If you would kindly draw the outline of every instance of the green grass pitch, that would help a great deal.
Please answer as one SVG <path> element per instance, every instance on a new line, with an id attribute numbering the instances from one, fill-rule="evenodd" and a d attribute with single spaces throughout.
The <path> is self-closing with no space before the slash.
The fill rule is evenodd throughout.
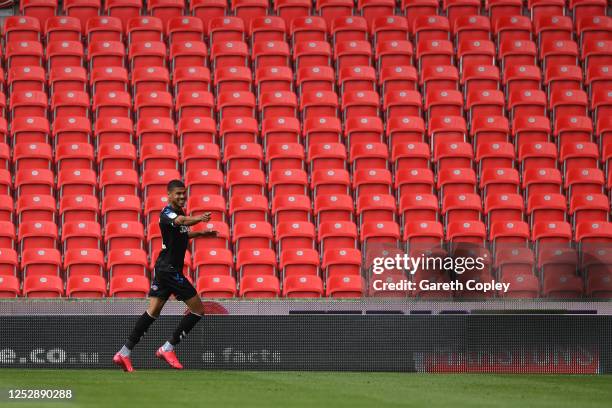
<path id="1" fill-rule="evenodd" d="M 612 406 L 612 376 L 528 375 L 484 375 L 478 374 L 458 375 L 391 373 L 302 372 L 274 372 L 191 370 L 178 371 L 164 370 L 142 370 L 129 374 L 116 370 L 53 370 L 1 369 L 0 374 L 0 407 L 14 408 L 37 407 L 128 407 L 132 408 L 169 406 L 176 407 L 246 408 L 341 407 L 357 408 L 410 407 L 513 407 L 587 408 Z M 6 391 L 10 388 L 33 389 L 73 389 L 74 400 L 65 402 L 37 401 L 9 402 Z"/>

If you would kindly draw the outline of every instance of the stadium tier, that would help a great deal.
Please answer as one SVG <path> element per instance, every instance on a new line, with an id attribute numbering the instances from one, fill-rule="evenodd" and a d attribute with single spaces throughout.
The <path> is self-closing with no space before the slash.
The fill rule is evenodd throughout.
<path id="1" fill-rule="evenodd" d="M 609 221 L 612 186 L 612 21 L 607 0 L 404 0 L 233 0 L 105 0 L 21 0 L 17 15 L 4 18 L 0 105 L 0 297 L 146 297 L 154 264 L 161 247 L 159 212 L 167 203 L 166 183 L 183 178 L 188 189 L 187 214 L 211 213 L 211 222 L 193 228 L 215 229 L 219 236 L 192 240 L 183 270 L 203 297 L 356 297 L 386 295 L 371 288 L 370 259 L 392 248 L 415 256 L 424 251 L 455 256 L 463 244 L 472 244 L 490 261 L 471 279 L 512 283 L 510 292 L 488 293 L 482 297 L 612 298 L 612 225 Z M 411 275 L 392 270 L 385 278 L 445 282 L 455 278 L 454 272 L 422 269 Z M 409 294 L 445 298 L 469 296 L 459 290 Z"/>

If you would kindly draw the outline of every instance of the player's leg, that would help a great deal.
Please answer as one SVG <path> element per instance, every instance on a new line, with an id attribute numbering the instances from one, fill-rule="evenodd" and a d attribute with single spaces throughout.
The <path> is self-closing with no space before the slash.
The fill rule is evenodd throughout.
<path id="1" fill-rule="evenodd" d="M 183 301 L 188 306 L 189 310 L 182 319 L 165 346 L 171 349 L 179 343 L 192 329 L 199 321 L 202 317 L 204 313 L 204 307 L 200 297 L 197 295 Z"/>
<path id="2" fill-rule="evenodd" d="M 157 350 L 156 356 L 163 359 L 173 368 L 182 370 L 182 366 L 174 352 L 174 347 L 189 333 L 202 317 L 204 312 L 204 306 L 192 285 L 187 281 L 183 288 L 178 288 L 176 295 L 178 299 L 183 300 L 188 307 L 190 309 L 181 320 L 169 340 Z"/>
<path id="3" fill-rule="evenodd" d="M 150 297 L 149 307 L 147 309 L 139 318 L 136 323 L 125 344 L 114 357 L 113 361 L 127 371 L 131 372 L 133 369 L 130 358 L 131 352 L 135 346 L 142 338 L 146 333 L 149 328 L 158 317 L 167 299 L 158 297 Z"/>

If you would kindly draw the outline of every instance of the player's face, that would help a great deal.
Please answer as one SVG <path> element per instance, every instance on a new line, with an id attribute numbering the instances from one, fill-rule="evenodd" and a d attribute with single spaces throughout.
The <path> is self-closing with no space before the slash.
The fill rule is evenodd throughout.
<path id="1" fill-rule="evenodd" d="M 170 204 L 175 207 L 181 208 L 185 206 L 186 198 L 186 189 L 184 188 L 174 188 L 173 190 L 168 193 L 168 196 Z"/>

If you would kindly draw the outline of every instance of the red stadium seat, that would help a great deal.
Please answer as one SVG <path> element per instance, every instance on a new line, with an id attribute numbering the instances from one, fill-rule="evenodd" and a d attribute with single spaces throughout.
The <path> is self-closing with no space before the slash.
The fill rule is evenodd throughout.
<path id="1" fill-rule="evenodd" d="M 160 41 L 147 41 L 143 42 L 135 42 L 130 45 L 128 56 L 131 70 L 138 68 L 143 68 L 151 66 L 158 67 L 165 67 L 166 61 L 166 47 L 164 43 Z"/>
<path id="2" fill-rule="evenodd" d="M 341 298 L 358 298 L 363 296 L 365 289 L 363 279 L 359 276 L 336 276 L 328 278 L 326 286 L 326 295 L 330 297 Z"/>
<path id="3" fill-rule="evenodd" d="M 41 26 L 44 26 L 47 20 L 52 17 L 56 14 L 58 5 L 55 0 L 25 0 L 20 2 L 19 6 L 19 10 L 23 15 L 37 19 L 40 23 Z"/>
<path id="4" fill-rule="evenodd" d="M 302 41 L 295 43 L 293 50 L 293 58 L 294 68 L 296 71 L 302 68 L 321 66 L 331 66 L 332 51 L 330 45 L 325 41 Z"/>
<path id="5" fill-rule="evenodd" d="M 101 247 L 102 234 L 99 224 L 95 221 L 86 221 L 81 220 L 77 221 L 69 221 L 63 223 L 62 238 L 62 246 L 65 253 L 65 260 L 67 263 L 69 251 L 81 250 L 86 250 L 84 251 L 94 250 L 98 251 Z M 103 259 L 101 255 L 99 259 Z"/>
<path id="6" fill-rule="evenodd" d="M 297 44 L 301 42 L 314 41 L 325 41 L 327 37 L 328 25 L 323 17 L 315 16 L 306 16 L 302 17 L 297 17 L 289 23 L 289 33 L 291 36 L 291 40 L 292 44 Z"/>
<path id="7" fill-rule="evenodd" d="M 23 275 L 26 279 L 30 276 L 59 276 L 61 269 L 61 257 L 59 251 L 55 249 L 26 249 L 22 251 L 21 263 L 21 267 Z"/>
<path id="8" fill-rule="evenodd" d="M 14 298 L 20 296 L 21 292 L 20 287 L 20 282 L 16 276 L 0 276 L 0 298 Z"/>
<path id="9" fill-rule="evenodd" d="M 106 280 L 102 276 L 96 275 L 90 276 L 72 276 L 67 280 L 66 291 L 66 297 L 83 298 L 101 298 L 106 296 L 107 290 Z"/>
<path id="10" fill-rule="evenodd" d="M 349 222 L 353 220 L 354 204 L 351 196 L 344 194 L 323 194 L 319 193 L 314 202 L 314 214 L 316 222 L 319 226 L 324 222 L 345 221 Z"/>
<path id="11" fill-rule="evenodd" d="M 221 67 L 216 69 L 214 83 L 216 93 L 237 91 L 250 92 L 252 89 L 251 85 L 252 79 L 252 75 L 251 70 L 247 67 L 237 67 L 234 66 L 230 67 Z"/>
<path id="12" fill-rule="evenodd" d="M 503 283 L 509 284 L 509 290 L 499 294 L 505 298 L 512 298 L 525 299 L 538 297 L 540 292 L 540 286 L 537 277 L 533 275 L 518 274 L 507 279 L 503 279 Z"/>
<path id="13" fill-rule="evenodd" d="M 283 296 L 289 298 L 318 298 L 323 296 L 323 284 L 321 278 L 315 275 L 306 275 L 302 276 L 287 276 L 283 283 Z"/>
<path id="14" fill-rule="evenodd" d="M 234 276 L 224 275 L 218 276 L 204 275 L 199 277 L 197 284 L 197 290 L 200 296 L 206 298 L 233 298 L 236 294 L 236 282 Z"/>
<path id="15" fill-rule="evenodd" d="M 266 275 L 261 276 L 245 276 L 240 281 L 240 287 L 239 296 L 246 298 L 276 298 L 280 292 L 280 284 L 278 279 L 276 276 Z"/>
<path id="16" fill-rule="evenodd" d="M 41 41 L 41 29 L 43 28 L 37 18 L 26 16 L 8 16 L 5 21 L 3 33 L 7 43 L 17 41 Z"/>
<path id="17" fill-rule="evenodd" d="M 127 39 L 128 46 L 138 43 L 163 41 L 164 37 L 164 29 L 162 21 L 158 18 L 146 16 L 135 16 L 127 21 L 127 23 L 124 22 L 124 27 L 126 27 Z"/>
<path id="18" fill-rule="evenodd" d="M 254 70 L 261 68 L 277 66 L 280 67 L 289 67 L 290 59 L 290 50 L 288 44 L 283 41 L 262 41 L 254 43 L 251 56 Z"/>
<path id="19" fill-rule="evenodd" d="M 270 147 L 272 144 L 281 143 L 299 143 L 301 139 L 301 131 L 300 122 L 297 118 L 287 117 L 274 118 L 264 119 L 261 124 L 261 129 L 263 144 L 266 149 Z"/>
<path id="20" fill-rule="evenodd" d="M 16 212 L 18 223 L 34 221 L 49 221 L 54 222 L 56 219 L 56 203 L 54 197 L 45 195 L 28 195 L 24 196 L 20 196 L 17 201 Z"/>
<path id="21" fill-rule="evenodd" d="M 252 221 L 264 222 L 269 220 L 268 207 L 269 207 L 267 198 L 262 195 L 247 195 L 245 196 L 233 196 L 230 201 L 229 206 L 229 215 L 231 219 L 231 225 L 234 226 L 240 223 L 246 223 Z"/>
<path id="22" fill-rule="evenodd" d="M 48 194 L 53 195 L 55 191 L 55 178 L 53 173 L 51 170 L 43 169 L 28 169 L 24 170 L 16 171 L 14 185 L 16 195 L 39 194 Z"/>
<path id="23" fill-rule="evenodd" d="M 256 70 L 255 75 L 255 81 L 254 83 L 257 94 L 260 95 L 265 92 L 280 91 L 293 91 L 293 72 L 291 68 L 283 66 L 274 66 L 270 67 L 263 67 Z"/>
<path id="24" fill-rule="evenodd" d="M 362 233 L 365 223 L 379 221 L 386 222 L 394 222 L 396 218 L 396 205 L 394 197 L 388 194 L 375 194 L 373 195 L 363 195 L 358 198 L 357 205 L 357 209 L 356 213 L 362 226 Z M 370 228 L 376 230 L 374 227 L 370 226 Z"/>
<path id="25" fill-rule="evenodd" d="M 230 170 L 227 172 L 226 183 L 226 187 L 229 198 L 234 195 L 249 194 L 264 194 L 266 184 L 265 181 L 265 176 L 263 171 L 256 169 L 247 169 L 243 170 Z"/>
<path id="26" fill-rule="evenodd" d="M 296 194 L 303 195 L 307 192 L 308 184 L 306 171 L 301 170 L 292 169 L 290 170 L 274 170 L 270 172 L 268 182 L 268 188 L 270 192 L 270 195 L 273 199 L 278 196 L 288 194 Z"/>
<path id="27" fill-rule="evenodd" d="M 349 248 L 355 248 L 357 245 L 357 240 L 358 238 L 356 225 L 349 221 L 328 221 L 320 223 L 318 230 L 318 237 L 319 247 L 322 253 L 330 249 Z"/>
<path id="28" fill-rule="evenodd" d="M 142 298 L 146 297 L 150 287 L 149 280 L 146 276 L 131 275 L 129 276 L 115 276 L 110 279 L 110 284 L 109 295 L 113 297 Z"/>
<path id="29" fill-rule="evenodd" d="M 144 235 L 144 228 L 140 222 L 115 222 L 113 223 L 108 223 L 105 228 L 104 236 L 105 248 L 107 252 L 119 249 L 143 249 Z"/>
<path id="30" fill-rule="evenodd" d="M 136 164 L 136 150 L 135 146 L 129 143 L 106 143 L 99 146 L 97 157 L 98 167 L 99 165 L 99 172 L 107 169 L 134 169 Z"/>
<path id="31" fill-rule="evenodd" d="M 409 40 L 409 28 L 407 18 L 400 16 L 393 16 L 392 13 L 388 13 L 387 16 L 380 16 L 373 19 L 368 19 L 370 24 L 371 32 L 375 45 L 376 44 L 386 41 L 399 40 Z"/>
<path id="32" fill-rule="evenodd" d="M 112 222 L 133 221 L 140 221 L 141 215 L 141 205 L 140 200 L 137 196 L 129 195 L 109 195 L 102 200 L 102 205 L 101 210 L 103 219 L 105 224 Z"/>
<path id="33" fill-rule="evenodd" d="M 215 110 L 213 95 L 207 91 L 182 91 L 177 95 L 174 107 L 176 111 L 176 114 L 179 120 L 186 118 L 197 117 L 212 118 Z"/>
<path id="34" fill-rule="evenodd" d="M 22 250 L 33 248 L 34 249 L 53 249 L 57 247 L 58 235 L 57 225 L 53 222 L 47 221 L 32 221 L 28 222 L 24 222 L 19 226 L 18 239 L 19 244 Z"/>
<path id="35" fill-rule="evenodd" d="M 272 246 L 273 236 L 272 227 L 269 223 L 262 221 L 256 221 L 254 222 L 242 222 L 234 225 L 232 233 L 232 241 L 235 253 L 241 250 L 271 248 Z"/>
<path id="36" fill-rule="evenodd" d="M 209 69 L 203 66 L 191 66 L 187 67 L 179 67 L 174 69 L 172 80 L 175 94 L 179 94 L 180 92 L 193 91 L 210 91 L 211 75 Z"/>
<path id="37" fill-rule="evenodd" d="M 14 92 L 37 91 L 44 91 L 45 87 L 45 69 L 41 67 L 29 66 L 11 68 L 8 73 L 7 83 L 8 87 L 8 93 L 11 94 Z"/>
<path id="38" fill-rule="evenodd" d="M 437 196 L 430 194 L 421 194 L 414 193 L 410 194 L 405 194 L 400 198 L 399 211 L 400 217 L 402 221 L 402 225 L 406 225 L 410 220 L 415 219 L 434 222 L 438 220 L 439 204 Z"/>
<path id="39" fill-rule="evenodd" d="M 0 195 L 0 221 L 13 222 L 14 210 L 14 201 L 11 195 Z"/>
<path id="40" fill-rule="evenodd" d="M 200 18 L 194 17 L 181 16 L 170 19 L 167 23 L 167 34 L 169 43 L 174 43 L 192 41 L 204 41 L 204 26 Z"/>
<path id="41" fill-rule="evenodd" d="M 291 249 L 314 249 L 316 236 L 315 227 L 312 223 L 303 221 L 296 221 L 294 222 L 281 222 L 276 227 L 275 239 L 277 252 L 280 253 L 283 251 Z"/>
<path id="42" fill-rule="evenodd" d="M 147 8 L 151 15 L 160 19 L 165 27 L 167 27 L 168 23 L 172 18 L 181 17 L 185 10 L 185 5 L 183 0 L 153 0 L 148 2 L 147 3 Z"/>
<path id="43" fill-rule="evenodd" d="M 305 249 L 288 249 L 283 251 L 280 256 L 279 268 L 283 277 L 315 276 L 319 275 L 319 268 L 320 260 L 318 252 L 313 249 L 303 248 Z"/>
<path id="44" fill-rule="evenodd" d="M 126 92 L 128 89 L 128 72 L 125 68 L 119 67 L 99 67 L 91 69 L 90 85 L 94 94 L 98 92 L 104 93 L 113 92 Z"/>
<path id="45" fill-rule="evenodd" d="M 92 143 L 91 122 L 88 118 L 84 117 L 65 116 L 56 118 L 53 123 L 52 132 L 56 146 L 74 143 L 83 143 L 90 144 Z"/>
<path id="46" fill-rule="evenodd" d="M 181 153 L 181 162 L 183 166 L 184 172 L 192 170 L 215 169 L 220 168 L 220 161 L 221 159 L 219 147 L 213 143 L 205 143 L 195 144 L 191 143 L 184 146 Z"/>
<path id="47" fill-rule="evenodd" d="M 12 118 L 23 116 L 36 117 L 46 117 L 48 110 L 48 101 L 46 93 L 41 91 L 24 91 L 20 92 L 12 92 L 10 104 L 10 114 Z"/>
<path id="48" fill-rule="evenodd" d="M 107 195 L 138 195 L 139 187 L 139 180 L 137 172 L 132 169 L 108 169 L 100 172 L 99 188 L 101 193 L 101 197 L 103 198 Z"/>
<path id="49" fill-rule="evenodd" d="M 446 17 L 434 15 L 427 16 L 416 16 L 412 25 L 412 31 L 416 44 L 420 41 L 439 40 L 450 40 L 450 25 L 449 21 Z"/>
<path id="50" fill-rule="evenodd" d="M 96 120 L 103 117 L 122 117 L 129 118 L 131 115 L 131 111 L 132 101 L 129 93 L 125 92 L 120 92 L 110 91 L 112 92 L 96 93 L 93 98 L 92 111 L 93 115 Z"/>
<path id="51" fill-rule="evenodd" d="M 456 44 L 461 44 L 462 41 L 471 40 L 481 40 L 488 41 L 491 37 L 491 23 L 489 18 L 485 16 L 480 16 L 476 14 L 460 16 L 451 20 L 452 28 Z"/>
<path id="52" fill-rule="evenodd" d="M 179 145 L 183 148 L 189 144 L 204 143 L 215 143 L 217 139 L 216 136 L 216 123 L 212 118 L 200 117 L 190 117 L 179 120 L 178 125 L 178 129 Z"/>
<path id="53" fill-rule="evenodd" d="M 34 66 L 43 67 L 43 49 L 41 43 L 36 41 L 20 41 L 18 42 L 11 42 L 7 44 L 5 53 L 6 59 L 6 64 L 8 68 L 24 66 Z"/>
<path id="54" fill-rule="evenodd" d="M 325 117 L 314 118 L 304 120 L 304 133 L 305 145 L 309 151 L 313 144 L 324 143 L 336 143 L 341 141 L 341 122 L 337 117 L 323 116 Z"/>
<path id="55" fill-rule="evenodd" d="M 509 221 L 514 222 L 522 222 L 524 215 L 524 202 L 521 196 L 515 193 L 504 193 L 498 196 L 492 195 L 487 196 L 485 200 L 484 211 L 491 238 L 496 238 L 507 232 L 508 228 L 507 223 L 504 227 L 502 224 Z"/>
<path id="56" fill-rule="evenodd" d="M 515 15 L 505 15 L 501 16 L 494 21 L 493 21 L 493 29 L 496 40 L 496 44 L 499 46 L 503 41 L 512 41 L 521 40 L 527 41 L 531 40 L 532 24 L 529 18 L 525 16 L 522 16 L 520 13 Z"/>
<path id="57" fill-rule="evenodd" d="M 351 248 L 343 248 L 341 249 L 329 249 L 323 253 L 321 266 L 324 273 L 324 277 L 327 278 L 341 276 L 361 276 L 362 255 L 359 250 Z"/>
<path id="58" fill-rule="evenodd" d="M 259 101 L 258 108 L 261 121 L 267 118 L 282 117 L 296 117 L 298 105 L 297 97 L 293 92 L 287 91 L 276 91 L 274 92 L 266 92 L 259 95 Z"/>
<path id="59" fill-rule="evenodd" d="M 35 143 L 49 143 L 49 122 L 47 119 L 40 117 L 27 117 L 23 118 L 13 118 L 11 125 L 11 141 L 13 146 L 16 146 L 20 144 Z"/>
<path id="60" fill-rule="evenodd" d="M 58 276 L 30 276 L 24 279 L 23 290 L 23 294 L 25 297 L 38 298 L 49 298 L 62 297 L 64 293 L 63 287 L 64 285 L 62 279 Z"/>
<path id="61" fill-rule="evenodd" d="M 147 275 L 147 262 L 146 253 L 141 249 L 115 249 L 110 251 L 108 255 L 107 266 L 108 273 L 111 279 L 121 276 L 136 276 L 140 275 L 145 276 Z"/>
<path id="62" fill-rule="evenodd" d="M 141 118 L 137 123 L 136 128 L 136 134 L 139 145 L 141 149 L 141 160 L 142 158 L 142 149 L 149 148 L 148 153 L 152 147 L 153 148 L 161 152 L 167 150 L 157 148 L 157 144 L 174 144 L 175 140 L 175 126 L 173 120 L 168 117 L 163 117 L 154 115 Z M 143 102 L 141 106 L 143 112 L 148 109 L 156 109 L 156 105 L 147 106 L 147 102 Z M 160 111 L 165 109 L 163 103 L 163 97 L 160 103 Z M 167 165 L 170 167 L 175 167 L 172 165 Z"/>
<path id="63" fill-rule="evenodd" d="M 23 170 L 46 169 L 50 169 L 53 160 L 51 151 L 52 150 L 50 145 L 43 143 L 20 143 L 15 145 L 13 156 L 14 167 L 16 171 Z"/>
<path id="64" fill-rule="evenodd" d="M 239 251 L 237 255 L 236 266 L 236 272 L 239 277 L 249 276 L 276 275 L 276 260 L 274 252 L 270 249 L 264 248 L 259 249 L 247 249 Z"/>
<path id="65" fill-rule="evenodd" d="M 311 146 L 308 151 L 308 160 L 311 172 L 321 169 L 345 169 L 347 161 L 347 154 L 344 145 L 337 143 L 327 143 L 323 144 L 316 144 Z"/>
<path id="66" fill-rule="evenodd" d="M 141 187 L 145 198 L 151 195 L 165 195 L 167 192 L 166 187 L 169 182 L 174 179 L 179 179 L 180 177 L 178 170 L 167 168 L 169 169 L 150 169 L 142 171 L 142 180 Z M 178 158 L 174 163 L 178 166 Z"/>

